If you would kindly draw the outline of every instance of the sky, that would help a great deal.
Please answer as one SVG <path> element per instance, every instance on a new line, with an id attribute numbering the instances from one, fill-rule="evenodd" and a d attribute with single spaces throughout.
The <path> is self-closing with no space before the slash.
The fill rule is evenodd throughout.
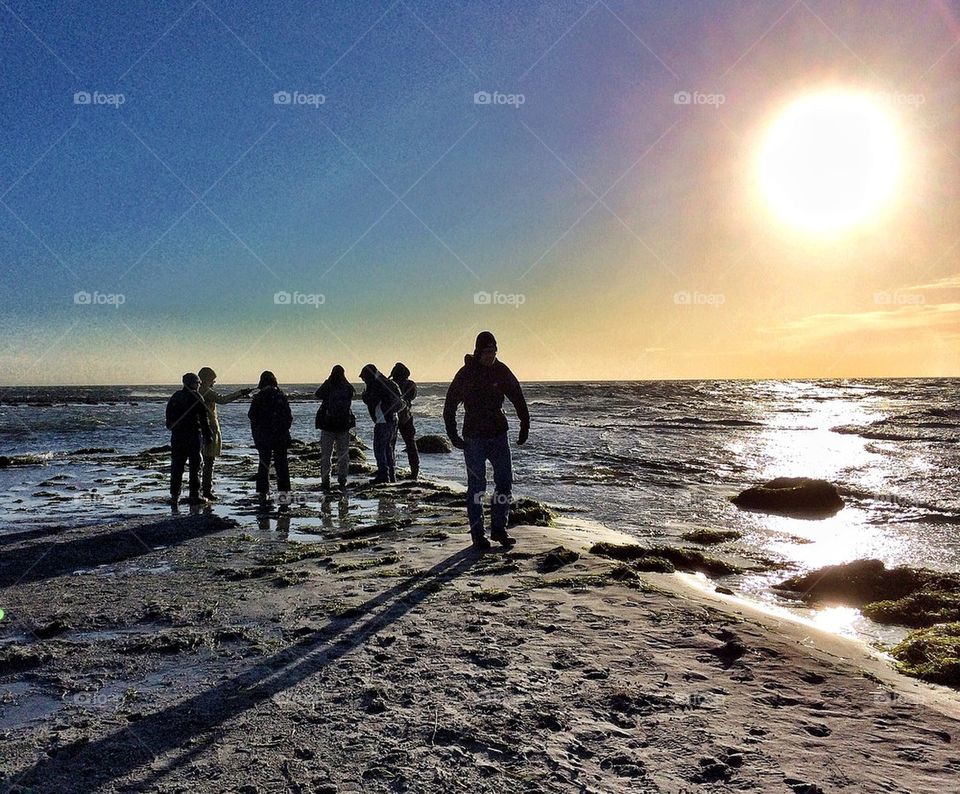
<path id="1" fill-rule="evenodd" d="M 0 385 L 175 383 L 183 372 L 211 365 L 225 383 L 252 383 L 268 367 L 285 383 L 318 383 L 339 362 L 355 377 L 367 361 L 386 369 L 402 359 L 420 381 L 449 381 L 483 328 L 497 334 L 501 356 L 523 380 L 956 376 L 960 370 L 960 3 L 932 0 L 710 2 L 369 0 L 364 3 L 206 0 L 37 2 L 0 0 Z M 898 136 L 900 165 L 891 195 L 862 224 L 827 234 L 806 229 L 777 214 L 759 188 L 759 156 L 772 125 L 796 99 L 834 89 L 873 96 Z"/>

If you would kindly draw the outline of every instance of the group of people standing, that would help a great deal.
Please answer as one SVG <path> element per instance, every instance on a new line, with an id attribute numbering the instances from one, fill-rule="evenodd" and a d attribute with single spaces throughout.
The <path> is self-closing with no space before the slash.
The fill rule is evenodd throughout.
<path id="1" fill-rule="evenodd" d="M 184 472 L 188 469 L 189 504 L 204 504 L 218 499 L 213 490 L 215 460 L 223 449 L 217 407 L 252 395 L 248 413 L 254 445 L 260 455 L 255 488 L 261 501 L 266 502 L 270 493 L 269 474 L 273 465 L 282 507 L 288 500 L 291 491 L 288 458 L 293 420 L 289 401 L 272 372 L 264 371 L 255 390 L 247 387 L 223 395 L 214 388 L 217 376 L 210 366 L 182 376 L 183 388 L 171 395 L 166 408 L 166 427 L 171 433 L 171 502 L 179 503 Z M 492 465 L 495 487 L 491 509 L 491 538 L 508 547 L 515 541 L 506 534 L 512 490 L 512 460 L 507 436 L 508 424 L 502 408 L 505 397 L 511 401 L 521 424 L 517 444 L 525 444 L 529 431 L 529 414 L 520 384 L 509 368 L 497 359 L 497 344 L 492 332 L 479 333 L 475 347 L 448 387 L 443 412 L 446 433 L 455 447 L 463 450 L 467 473 L 467 509 L 473 546 L 480 549 L 491 548 L 484 531 L 483 504 L 486 487 L 486 462 Z M 374 424 L 373 447 L 378 471 L 370 484 L 394 483 L 397 479 L 395 447 L 399 436 L 404 442 L 412 479 L 419 477 L 420 465 L 412 407 L 418 391 L 409 369 L 398 361 L 387 377 L 372 364 L 365 365 L 359 373 L 365 387 L 361 397 Z M 322 490 L 331 490 L 332 452 L 336 451 L 338 486 L 345 489 L 349 471 L 351 434 L 357 423 L 351 407 L 357 394 L 339 363 L 314 393 L 320 402 L 314 425 L 320 432 L 320 469 Z M 464 406 L 463 434 L 458 433 L 456 416 L 460 404 Z"/>

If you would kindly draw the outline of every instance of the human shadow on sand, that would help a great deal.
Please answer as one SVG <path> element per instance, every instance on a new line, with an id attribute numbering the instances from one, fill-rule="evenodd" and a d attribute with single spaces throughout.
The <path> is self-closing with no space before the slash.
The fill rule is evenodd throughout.
<path id="1" fill-rule="evenodd" d="M 83 536 L 65 540 L 51 539 L 45 542 L 29 544 L 23 548 L 4 552 L 0 559 L 0 588 L 40 581 L 107 564 L 112 564 L 154 552 L 157 546 L 172 546 L 192 539 L 236 526 L 236 522 L 213 515 L 192 515 L 165 519 L 152 523 L 138 524 L 104 533 L 85 530 Z"/>
<path id="2" fill-rule="evenodd" d="M 478 557 L 468 548 L 445 559 L 428 570 L 415 574 L 351 610 L 346 616 L 333 619 L 298 642 L 244 672 L 200 694 L 138 720 L 134 725 L 86 744 L 65 746 L 5 781 L 3 790 L 43 788 L 72 780 L 79 790 L 96 790 L 178 749 L 184 750 L 131 784 L 144 791 L 165 775 L 187 763 L 217 740 L 217 728 L 232 718 L 287 690 L 354 650 L 412 610 L 444 584 L 465 573 Z M 206 734 L 208 741 L 192 741 Z"/>

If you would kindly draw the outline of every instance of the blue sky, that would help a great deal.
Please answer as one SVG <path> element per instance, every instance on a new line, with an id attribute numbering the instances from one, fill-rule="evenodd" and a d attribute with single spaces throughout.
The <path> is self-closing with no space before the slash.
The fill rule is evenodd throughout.
<path id="1" fill-rule="evenodd" d="M 864 345 L 857 316 L 876 313 L 874 292 L 922 285 L 957 271 L 948 245 L 957 235 L 956 159 L 947 142 L 957 132 L 957 35 L 949 5 L 914 3 L 908 19 L 891 3 L 413 2 L 80 2 L 51 4 L 13 1 L 0 4 L 0 116 L 0 236 L 3 382 L 171 382 L 183 371 L 211 363 L 227 381 L 247 382 L 268 365 L 287 381 L 313 381 L 338 360 L 350 368 L 405 359 L 423 380 L 449 378 L 479 329 L 490 326 L 501 338 L 503 357 L 531 378 L 897 374 L 879 366 L 894 359 L 905 375 L 917 362 L 915 345 L 931 345 L 929 317 L 892 315 L 874 339 L 876 359 L 819 360 L 795 329 L 819 314 L 855 318 L 837 332 L 851 348 Z M 743 195 L 753 137 L 777 104 L 824 80 L 925 95 L 922 117 L 907 116 L 917 153 L 908 202 L 892 223 L 841 243 L 783 237 Z M 933 322 L 938 352 L 917 374 L 955 374 L 954 326 Z M 678 290 L 724 295 L 723 306 L 693 313 L 671 299 Z M 724 95 L 723 106 L 682 106 L 673 102 L 677 90 Z M 122 95 L 122 104 L 75 104 L 75 93 Z M 275 92 L 323 96 L 311 104 L 276 104 Z M 277 293 L 323 296 L 321 305 L 274 302 Z M 905 323 L 921 335 L 893 351 L 888 341 Z M 478 90 L 522 97 L 502 104 L 476 104 Z M 786 369 L 769 365 L 771 332 Z M 477 291 L 499 295 L 502 303 L 475 303 Z M 100 296 L 107 303 L 75 303 L 77 292 Z M 811 259 L 827 261 L 824 271 L 804 272 Z"/>

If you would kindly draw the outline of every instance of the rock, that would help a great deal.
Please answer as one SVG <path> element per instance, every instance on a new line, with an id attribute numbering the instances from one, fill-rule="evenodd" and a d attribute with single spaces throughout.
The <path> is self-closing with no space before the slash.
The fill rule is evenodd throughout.
<path id="1" fill-rule="evenodd" d="M 930 626 L 937 623 L 960 621 L 960 575 L 904 566 L 888 569 L 881 560 L 867 559 L 822 568 L 804 575 L 792 577 L 775 585 L 774 589 L 796 593 L 807 603 L 837 603 L 861 608 L 864 615 L 878 622 L 916 627 Z"/>
<path id="2" fill-rule="evenodd" d="M 417 437 L 416 442 L 418 451 L 422 454 L 444 454 L 453 452 L 453 446 L 447 438 L 439 435 L 425 435 Z"/>
<path id="3" fill-rule="evenodd" d="M 912 632 L 902 641 L 892 649 L 891 654 L 899 663 L 899 668 L 903 673 L 929 681 L 960 688 L 960 622 L 953 622 L 920 629 Z"/>
<path id="4" fill-rule="evenodd" d="M 732 499 L 733 503 L 741 509 L 813 519 L 824 518 L 834 515 L 845 505 L 835 485 L 824 480 L 799 477 L 795 478 L 782 477 L 748 489 Z"/>
<path id="5" fill-rule="evenodd" d="M 508 519 L 508 527 L 523 525 L 538 526 L 551 526 L 555 515 L 546 505 L 533 499 L 521 498 L 512 502 Z"/>
<path id="6" fill-rule="evenodd" d="M 590 553 L 630 563 L 639 570 L 671 572 L 675 569 L 721 576 L 740 572 L 740 568 L 725 561 L 704 555 L 699 550 L 666 546 L 646 547 L 635 544 L 614 544 L 606 542 L 600 542 L 591 547 Z"/>
<path id="7" fill-rule="evenodd" d="M 168 453 L 171 451 L 171 447 L 168 443 L 167 445 L 163 445 L 146 449 L 140 454 L 145 455 Z"/>
<path id="8" fill-rule="evenodd" d="M 685 533 L 681 536 L 683 540 L 700 544 L 707 545 L 717 544 L 742 537 L 742 533 L 735 530 L 725 530 L 701 528 Z"/>
<path id="9" fill-rule="evenodd" d="M 545 553 L 538 566 L 539 573 L 547 573 L 555 571 L 578 560 L 580 556 L 577 552 L 573 551 L 562 546 L 558 546 Z"/>

